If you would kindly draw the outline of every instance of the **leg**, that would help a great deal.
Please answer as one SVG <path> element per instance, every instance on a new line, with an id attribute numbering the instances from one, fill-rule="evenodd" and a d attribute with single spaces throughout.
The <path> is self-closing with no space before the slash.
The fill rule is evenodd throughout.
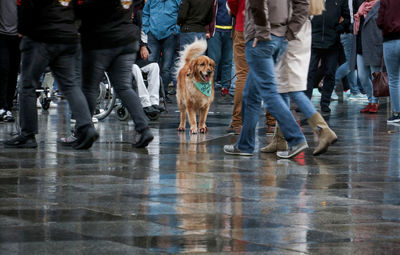
<path id="1" fill-rule="evenodd" d="M 222 87 L 229 89 L 230 85 L 230 80 L 232 75 L 231 70 L 232 72 L 232 62 L 233 54 L 231 33 L 230 31 L 228 32 L 222 32 L 222 53 L 220 61 L 220 63 Z"/>
<path id="2" fill-rule="evenodd" d="M 193 105 L 190 104 L 190 101 L 186 108 L 187 110 L 187 111 L 190 127 L 191 134 L 197 134 L 198 131 L 197 126 L 196 115 L 196 111 Z"/>
<path id="3" fill-rule="evenodd" d="M 141 102 L 141 104 L 143 108 L 151 106 L 150 97 L 149 93 L 144 83 L 144 82 L 141 69 L 135 63 L 132 67 L 132 71 L 134 79 L 136 80 L 137 88 L 137 92 Z"/>
<path id="4" fill-rule="evenodd" d="M 149 95 L 151 105 L 159 105 L 160 84 L 160 70 L 158 64 L 154 63 L 145 66 L 141 68 L 142 71 L 148 74 L 147 78 L 148 80 L 148 86 L 147 90 Z"/>
<path id="5" fill-rule="evenodd" d="M 168 93 L 168 87 L 171 81 L 172 81 L 173 71 L 174 61 L 173 63 L 177 39 L 175 35 L 170 35 L 170 36 L 164 39 L 163 39 L 161 47 L 162 47 L 162 51 L 163 57 L 162 55 L 161 72 L 161 77 L 163 81 L 165 95 L 169 94 Z"/>
<path id="6" fill-rule="evenodd" d="M 400 40 L 392 40 L 384 43 L 383 45 L 385 64 L 388 72 L 389 82 L 390 96 L 393 112 L 398 114 L 400 111 Z"/>
<path id="7" fill-rule="evenodd" d="M 320 106 L 321 104 L 321 110 L 326 112 L 330 111 L 329 107 L 331 99 L 331 96 L 335 86 L 335 77 L 336 69 L 338 61 L 338 50 L 336 49 L 332 49 L 330 50 L 324 50 L 324 55 L 322 59 L 325 70 L 324 84 L 322 88 Z"/>
<path id="8" fill-rule="evenodd" d="M 83 52 L 82 65 L 82 90 L 87 100 L 90 113 L 92 117 L 96 109 L 97 99 L 99 92 L 99 85 L 102 80 L 104 76 L 104 72 L 108 69 L 111 59 L 109 50 L 106 49 L 102 50 L 88 50 Z"/>
<path id="9" fill-rule="evenodd" d="M 208 40 L 208 46 L 207 53 L 208 57 L 209 57 L 214 60 L 216 65 L 214 75 L 214 80 L 217 81 L 218 69 L 220 66 L 221 57 L 222 41 L 222 37 L 221 32 L 216 31 L 213 37 Z M 223 81 L 222 78 L 221 76 L 221 80 Z"/>
<path id="10" fill-rule="evenodd" d="M 60 89 L 62 93 L 66 98 L 69 104 L 72 114 L 76 120 L 76 129 L 78 132 L 82 129 L 92 124 L 91 120 L 91 116 L 88 104 L 86 99 L 82 91 L 81 87 L 81 83 L 75 73 L 76 67 L 76 55 L 80 49 L 79 44 L 73 45 L 62 46 L 65 48 L 50 64 L 50 67 L 54 76 L 58 83 Z"/>
<path id="11" fill-rule="evenodd" d="M 186 126 L 186 107 L 183 103 L 179 103 L 178 101 L 178 107 L 180 111 L 180 123 L 178 129 L 178 131 L 184 131 Z"/>
<path id="12" fill-rule="evenodd" d="M 207 106 L 199 110 L 199 129 L 200 133 L 205 133 L 209 130 L 208 129 L 206 125 L 206 122 L 207 116 L 209 109 L 209 105 L 207 105 Z"/>
<path id="13" fill-rule="evenodd" d="M 32 136 L 38 132 L 37 122 L 36 95 L 36 89 L 40 87 L 39 82 L 40 76 L 44 71 L 49 62 L 50 57 L 46 48 L 46 44 L 37 42 L 25 36 L 22 40 L 21 45 L 22 56 L 21 67 L 21 81 L 19 91 L 19 103 L 21 135 L 26 136 Z"/>
<path id="14" fill-rule="evenodd" d="M 370 103 L 373 103 L 372 92 L 372 83 L 370 75 L 370 71 L 368 67 L 364 64 L 363 56 L 358 54 L 357 57 L 357 66 L 358 76 L 360 80 L 360 82 L 363 88 L 367 95 L 369 104 Z"/>
<path id="15" fill-rule="evenodd" d="M 110 73 L 110 77 L 111 83 L 114 87 L 119 97 L 128 110 L 135 124 L 135 129 L 140 132 L 148 127 L 148 123 L 139 98 L 135 91 L 133 89 L 131 84 L 132 78 L 132 73 L 131 69 L 136 58 L 136 51 L 137 47 L 134 43 L 120 48 L 121 49 L 113 59 L 112 63 L 109 69 Z"/>
<path id="16" fill-rule="evenodd" d="M 290 97 L 296 104 L 299 108 L 302 113 L 304 114 L 307 119 L 311 117 L 312 115 L 316 113 L 316 110 L 314 106 L 308 97 L 302 91 L 298 91 L 296 92 L 292 92 L 288 93 Z"/>
<path id="17" fill-rule="evenodd" d="M 318 79 L 318 70 L 320 59 L 319 50 L 317 49 L 311 49 L 311 57 L 309 67 L 307 82 L 307 89 L 306 94 L 310 99 L 312 96 L 312 94 L 313 90 L 319 82 Z"/>
<path id="18" fill-rule="evenodd" d="M 247 75 L 249 70 L 245 56 L 245 44 L 243 32 L 235 31 L 234 38 L 234 52 L 235 64 L 236 78 L 237 76 L 234 98 L 234 103 L 232 119 L 231 126 L 235 128 L 242 126 L 242 96 L 246 81 Z"/>

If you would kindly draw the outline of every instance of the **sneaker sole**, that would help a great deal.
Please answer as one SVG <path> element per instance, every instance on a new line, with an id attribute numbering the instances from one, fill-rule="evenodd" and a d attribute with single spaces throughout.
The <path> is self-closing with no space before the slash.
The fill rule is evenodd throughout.
<path id="1" fill-rule="evenodd" d="M 309 149 L 308 145 L 306 145 L 304 146 L 299 148 L 290 155 L 285 156 L 283 155 L 279 155 L 279 152 L 276 153 L 278 154 L 276 154 L 279 158 L 283 158 L 287 159 L 291 158 L 295 156 L 301 152 L 307 149 L 308 147 Z"/>
<path id="2" fill-rule="evenodd" d="M 224 152 L 227 154 L 232 155 L 249 156 L 253 156 L 253 155 L 252 153 L 238 152 L 232 152 L 226 151 L 224 148 Z"/>
<path id="3" fill-rule="evenodd" d="M 387 123 L 400 123 L 400 119 L 391 121 L 388 120 Z"/>

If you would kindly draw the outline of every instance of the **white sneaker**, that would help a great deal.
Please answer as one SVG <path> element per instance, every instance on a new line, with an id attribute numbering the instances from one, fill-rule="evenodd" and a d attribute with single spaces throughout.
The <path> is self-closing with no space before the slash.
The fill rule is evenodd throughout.
<path id="1" fill-rule="evenodd" d="M 312 96 L 315 97 L 321 97 L 321 93 L 320 93 L 318 88 L 314 88 L 313 91 Z"/>
<path id="2" fill-rule="evenodd" d="M 339 98 L 335 91 L 333 91 L 331 96 L 331 100 L 335 101 L 339 100 Z"/>
<path id="3" fill-rule="evenodd" d="M 92 117 L 92 122 L 94 123 L 98 123 L 98 119 L 94 117 Z"/>
<path id="4" fill-rule="evenodd" d="M 50 108 L 54 108 L 58 106 L 57 104 L 52 101 L 50 101 L 50 105 L 49 106 Z"/>

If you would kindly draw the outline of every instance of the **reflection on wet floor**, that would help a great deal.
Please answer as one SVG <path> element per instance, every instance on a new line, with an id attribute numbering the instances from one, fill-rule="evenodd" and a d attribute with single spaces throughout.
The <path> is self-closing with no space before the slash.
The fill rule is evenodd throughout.
<path id="1" fill-rule="evenodd" d="M 222 145 L 235 142 L 237 136 L 226 134 L 225 129 L 229 124 L 232 105 L 218 102 L 225 99 L 217 98 L 208 120 L 209 134 L 177 133 L 178 114 L 172 105 L 160 120 L 151 124 L 156 137 L 147 149 L 133 149 L 130 144 L 134 127 L 126 122 L 120 122 L 113 114 L 96 125 L 101 137 L 90 151 L 77 151 L 59 146 L 56 139 L 69 133 L 67 107 L 61 100 L 58 107 L 40 114 L 39 149 L 0 149 L 0 254 L 174 254 L 178 253 L 209 254 L 400 254 L 400 126 L 390 126 L 385 123 L 390 110 L 384 103 L 378 115 L 363 115 L 358 113 L 361 102 L 333 103 L 331 115 L 326 118 L 339 137 L 339 141 L 324 155 L 313 157 L 311 153 L 317 139 L 305 122 L 301 120 L 302 128 L 312 148 L 290 160 L 278 160 L 275 155 L 257 153 L 252 157 L 240 157 L 223 154 Z M 265 145 L 272 137 L 265 135 L 264 121 L 261 117 L 257 135 L 257 149 Z M 17 129 L 11 123 L 0 123 L 0 140 L 4 140 Z"/>

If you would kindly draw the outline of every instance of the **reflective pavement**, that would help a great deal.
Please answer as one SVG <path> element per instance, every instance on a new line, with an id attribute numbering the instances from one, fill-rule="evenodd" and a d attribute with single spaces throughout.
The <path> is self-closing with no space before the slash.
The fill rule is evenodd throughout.
<path id="1" fill-rule="evenodd" d="M 205 135 L 178 134 L 176 130 L 179 120 L 176 107 L 169 105 L 169 113 L 164 113 L 160 121 L 150 123 L 156 138 L 147 149 L 133 149 L 129 142 L 132 138 L 134 127 L 127 122 L 120 122 L 113 114 L 96 125 L 102 137 L 89 151 L 78 151 L 58 145 L 55 140 L 69 133 L 66 102 L 59 102 L 57 107 L 40 113 L 40 133 L 37 137 L 39 149 L 0 149 L 0 254 L 97 254 L 174 254 L 179 253 L 202 254 L 400 254 L 400 127 L 386 124 L 389 111 L 387 104 L 382 104 L 379 114 L 375 115 L 357 113 L 363 104 L 359 102 L 332 103 L 332 113 L 325 117 L 340 139 L 327 153 L 317 157 L 312 156 L 316 138 L 303 119 L 302 127 L 311 148 L 292 160 L 278 160 L 275 155 L 257 153 L 252 157 L 241 157 L 223 154 L 222 146 L 233 142 L 238 137 L 224 132 L 229 123 L 232 106 L 222 99 L 218 97 L 211 110 L 208 121 L 210 132 Z M 257 139 L 257 149 L 265 145 L 272 137 L 266 139 L 264 122 L 261 116 Z M 14 124 L 0 123 L 0 141 L 9 138 L 9 134 L 16 131 Z"/>

